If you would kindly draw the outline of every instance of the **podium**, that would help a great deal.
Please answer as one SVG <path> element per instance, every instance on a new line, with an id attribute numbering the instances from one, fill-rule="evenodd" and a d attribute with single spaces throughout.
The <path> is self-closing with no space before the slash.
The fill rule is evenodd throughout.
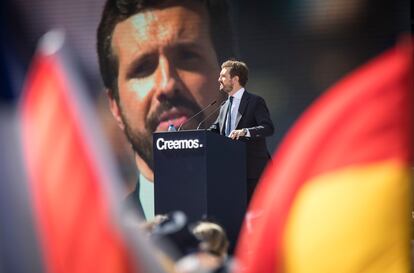
<path id="1" fill-rule="evenodd" d="M 243 219 L 246 209 L 246 154 L 245 143 L 233 140 L 206 130 L 198 130 L 194 131 L 188 131 L 153 133 L 154 171 L 154 183 L 155 214 L 163 214 L 177 210 L 183 211 L 189 219 L 190 223 L 205 218 L 215 220 L 224 227 L 231 243 L 231 248 L 234 247 Z"/>

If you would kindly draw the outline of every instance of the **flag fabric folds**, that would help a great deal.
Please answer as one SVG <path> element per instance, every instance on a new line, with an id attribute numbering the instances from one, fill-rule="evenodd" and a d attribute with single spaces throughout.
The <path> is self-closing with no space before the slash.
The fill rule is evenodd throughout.
<path id="1" fill-rule="evenodd" d="M 287 272 L 292 273 L 315 272 L 410 272 L 411 264 L 410 254 L 412 189 L 411 172 L 413 149 L 413 99 L 412 40 L 407 40 L 379 56 L 340 81 L 315 102 L 302 116 L 287 135 L 261 180 L 248 210 L 251 220 L 245 223 L 237 249 L 237 257 L 240 264 L 238 272 Z"/>
<path id="2" fill-rule="evenodd" d="M 107 154 L 99 146 L 100 139 L 91 121 L 92 109 L 86 107 L 86 96 L 69 65 L 62 49 L 63 38 L 61 33 L 51 31 L 44 38 L 29 71 L 21 104 L 21 121 L 22 139 L 28 172 L 29 187 L 32 197 L 33 210 L 46 271 L 50 273 L 61 272 L 134 272 L 138 271 L 119 228 L 115 221 L 111 191 L 116 190 L 117 180 L 106 163 Z"/>

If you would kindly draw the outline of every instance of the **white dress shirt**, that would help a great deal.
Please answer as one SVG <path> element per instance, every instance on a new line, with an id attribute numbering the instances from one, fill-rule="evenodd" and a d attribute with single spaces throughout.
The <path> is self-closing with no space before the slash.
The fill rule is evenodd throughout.
<path id="1" fill-rule="evenodd" d="M 137 183 L 140 183 L 139 188 L 139 200 L 140 198 L 142 208 L 144 212 L 144 216 L 146 220 L 152 220 L 154 217 L 154 183 L 148 180 L 142 175 L 140 173 L 139 178 L 139 182 Z"/>
<path id="2" fill-rule="evenodd" d="M 245 91 L 245 90 L 243 87 L 240 89 L 231 96 L 233 96 L 233 100 L 231 110 L 231 123 L 230 132 L 231 132 L 236 129 L 236 120 L 238 112 L 239 107 L 241 102 L 242 97 Z M 246 136 L 248 137 L 250 136 L 250 132 L 248 130 Z"/>
<path id="3" fill-rule="evenodd" d="M 232 95 L 233 96 L 233 100 L 231 110 L 231 121 L 230 132 L 234 130 L 236 127 L 236 119 L 238 111 L 240 105 L 241 99 L 245 90 L 246 89 L 242 88 Z"/>

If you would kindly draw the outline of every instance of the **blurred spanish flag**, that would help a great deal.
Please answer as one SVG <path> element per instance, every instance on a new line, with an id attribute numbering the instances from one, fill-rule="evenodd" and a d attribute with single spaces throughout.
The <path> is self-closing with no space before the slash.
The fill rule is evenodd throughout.
<path id="1" fill-rule="evenodd" d="M 108 272 L 161 272 L 160 265 L 151 257 L 150 248 L 142 241 L 137 241 L 139 231 L 137 227 L 129 231 L 125 225 L 120 205 L 122 200 L 121 185 L 110 156 L 109 149 L 105 143 L 91 104 L 79 78 L 64 46 L 65 37 L 63 32 L 51 31 L 44 36 L 41 41 L 27 78 L 21 104 L 21 126 L 23 147 L 28 174 L 29 188 L 45 272 L 53 273 Z"/>
<path id="2" fill-rule="evenodd" d="M 290 273 L 373 272 L 411 272 L 411 233 L 413 126 L 413 66 L 412 39 L 407 39 L 355 71 L 330 89 L 307 110 L 287 135 L 276 154 L 272 163 L 267 169 L 252 200 L 242 232 L 237 251 L 237 258 L 240 264 L 238 272 L 255 273 L 286 272 Z"/>

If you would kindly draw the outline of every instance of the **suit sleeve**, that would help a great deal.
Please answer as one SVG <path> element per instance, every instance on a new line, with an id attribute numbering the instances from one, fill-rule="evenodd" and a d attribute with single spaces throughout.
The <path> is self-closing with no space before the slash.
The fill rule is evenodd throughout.
<path id="1" fill-rule="evenodd" d="M 224 103 L 222 103 L 219 113 L 216 119 L 212 124 L 207 130 L 211 131 L 215 133 L 220 134 L 220 121 L 223 117 L 222 118 L 223 108 Z"/>
<path id="2" fill-rule="evenodd" d="M 215 121 L 207 130 L 220 134 L 219 119 L 219 117 L 217 117 L 217 119 Z"/>
<path id="3" fill-rule="evenodd" d="M 257 126 L 247 128 L 249 131 L 251 136 L 249 137 L 253 138 L 266 137 L 273 135 L 274 131 L 274 127 L 270 117 L 270 114 L 265 102 L 263 98 L 259 97 L 258 101 L 256 105 L 254 113 Z"/>

